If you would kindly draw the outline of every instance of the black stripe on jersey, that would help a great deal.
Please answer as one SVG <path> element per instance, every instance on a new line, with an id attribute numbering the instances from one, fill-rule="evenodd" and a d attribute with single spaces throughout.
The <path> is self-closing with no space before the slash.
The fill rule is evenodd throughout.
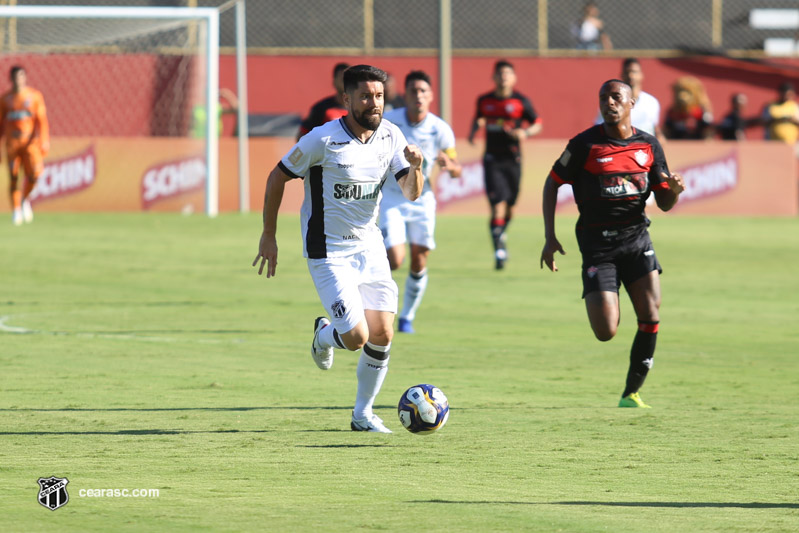
<path id="1" fill-rule="evenodd" d="M 285 166 L 281 161 L 278 162 L 278 167 L 287 175 L 292 178 L 297 179 L 301 179 L 304 177 L 296 174 Z"/>
<path id="2" fill-rule="evenodd" d="M 395 174 L 395 178 L 398 180 L 405 176 L 409 173 L 410 169 L 410 167 L 406 167 L 401 170 L 397 173 Z"/>
<path id="3" fill-rule="evenodd" d="M 314 166 L 309 168 L 309 172 L 311 203 L 311 215 L 308 221 L 306 236 L 306 250 L 309 258 L 314 259 L 327 258 L 324 219 L 323 176 L 323 170 L 321 166 Z"/>

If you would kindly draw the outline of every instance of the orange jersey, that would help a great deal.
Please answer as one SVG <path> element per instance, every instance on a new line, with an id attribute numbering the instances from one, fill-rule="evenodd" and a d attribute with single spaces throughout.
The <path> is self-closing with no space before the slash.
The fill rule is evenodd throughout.
<path id="1" fill-rule="evenodd" d="M 6 139 L 6 145 L 9 152 L 26 147 L 33 142 L 46 151 L 49 146 L 49 128 L 43 96 L 39 91 L 30 87 L 24 87 L 17 93 L 10 91 L 4 94 L 0 100 L 0 132 Z"/>

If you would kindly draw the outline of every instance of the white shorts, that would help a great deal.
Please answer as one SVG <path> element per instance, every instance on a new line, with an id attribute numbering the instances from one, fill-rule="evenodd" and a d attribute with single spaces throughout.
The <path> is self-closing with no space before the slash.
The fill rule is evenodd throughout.
<path id="1" fill-rule="evenodd" d="M 334 326 L 340 333 L 345 333 L 353 329 L 364 317 L 364 309 L 389 312 L 396 314 L 398 305 L 398 288 L 392 277 L 388 260 L 384 249 L 379 249 L 357 253 L 350 256 L 307 260 L 309 271 L 323 306 L 329 315 Z"/>
<path id="2" fill-rule="evenodd" d="M 379 224 L 384 240 L 384 244 L 387 249 L 408 242 L 431 249 L 435 249 L 434 233 L 435 227 L 436 200 L 432 191 L 426 191 L 415 203 L 403 198 L 402 201 L 395 201 L 391 198 L 385 197 L 381 203 Z"/>

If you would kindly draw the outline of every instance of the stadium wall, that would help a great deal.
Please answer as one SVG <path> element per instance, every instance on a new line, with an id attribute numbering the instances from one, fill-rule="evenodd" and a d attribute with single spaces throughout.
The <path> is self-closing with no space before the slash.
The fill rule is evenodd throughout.
<path id="1" fill-rule="evenodd" d="M 180 211 L 186 213 L 202 212 L 204 204 L 205 167 L 201 141 L 186 138 L 61 137 L 52 139 L 52 152 L 32 198 L 36 212 L 61 211 Z M 685 141 L 667 144 L 667 154 L 672 169 L 682 171 L 689 187 L 674 212 L 692 214 L 796 216 L 799 193 L 796 177 L 797 163 L 791 147 L 765 141 L 730 142 L 718 141 Z M 485 214 L 489 210 L 484 195 L 480 146 L 460 140 L 458 144 L 459 157 L 464 167 L 463 178 L 455 180 L 444 174 L 435 180 L 441 213 Z M 523 215 L 540 215 L 542 183 L 566 144 L 566 140 L 528 140 L 524 147 L 522 192 L 517 213 Z M 251 139 L 251 211 L 261 211 L 267 174 L 294 143 L 288 138 Z M 234 211 L 238 210 L 237 141 L 232 138 L 220 139 L 220 210 Z M 299 212 L 304 188 L 298 179 L 287 185 L 282 212 Z M 568 187 L 562 187 L 561 212 L 576 212 Z M 0 199 L 0 210 L 9 211 L 8 198 L 5 194 Z M 7 168 L 3 165 L 0 178 L 7 183 Z"/>
<path id="2" fill-rule="evenodd" d="M 52 134 L 58 136 L 121 136 L 164 135 L 163 127 L 151 121 L 152 109 L 177 102 L 175 81 L 180 75 L 175 58 L 157 58 L 146 55 L 30 55 L 0 57 L 0 72 L 7 72 L 11 64 L 23 64 L 28 70 L 30 84 L 42 91 L 48 103 Z M 511 57 L 519 77 L 517 88 L 530 97 L 545 126 L 540 138 L 569 138 L 592 122 L 597 114 L 596 93 L 601 82 L 620 75 L 620 58 L 567 58 Z M 332 93 L 331 75 L 333 66 L 338 61 L 373 63 L 393 73 L 401 80 L 411 69 L 424 69 L 438 84 L 438 62 L 435 56 L 409 57 L 354 57 L 249 55 L 248 66 L 250 112 L 268 114 L 282 113 L 305 114 L 312 103 Z M 718 120 L 728 111 L 730 95 L 737 91 L 749 95 L 748 115 L 758 116 L 764 104 L 774 98 L 780 81 L 793 80 L 799 87 L 799 59 L 785 59 L 768 64 L 717 57 L 641 58 L 645 79 L 644 88 L 660 100 L 664 113 L 671 100 L 670 86 L 680 75 L 693 74 L 705 83 Z M 491 74 L 495 57 L 455 57 L 453 62 L 452 124 L 457 137 L 467 137 L 477 96 L 492 89 Z M 222 87 L 235 88 L 235 57 L 222 55 L 220 62 L 220 82 Z M 188 132 L 191 106 L 199 95 L 187 94 L 182 101 L 183 118 L 172 131 Z M 135 72 L 135 81 L 109 85 L 112 73 Z M 225 116 L 223 135 L 231 135 L 234 127 L 234 116 Z M 762 128 L 754 128 L 747 133 L 750 139 L 763 138 Z"/>

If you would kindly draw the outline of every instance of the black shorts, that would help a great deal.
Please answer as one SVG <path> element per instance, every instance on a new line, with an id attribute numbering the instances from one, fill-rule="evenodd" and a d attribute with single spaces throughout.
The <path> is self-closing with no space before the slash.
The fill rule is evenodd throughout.
<path id="1" fill-rule="evenodd" d="M 519 194 L 521 175 L 521 162 L 520 157 L 497 158 L 489 154 L 486 154 L 483 161 L 486 194 L 492 206 L 504 201 L 510 206 L 515 205 Z"/>
<path id="2" fill-rule="evenodd" d="M 582 268 L 583 290 L 583 299 L 589 292 L 599 291 L 618 292 L 622 283 L 626 286 L 655 270 L 662 274 L 662 268 L 658 261 L 648 231 L 643 232 L 618 240 L 597 235 L 578 235 L 583 261 Z"/>

